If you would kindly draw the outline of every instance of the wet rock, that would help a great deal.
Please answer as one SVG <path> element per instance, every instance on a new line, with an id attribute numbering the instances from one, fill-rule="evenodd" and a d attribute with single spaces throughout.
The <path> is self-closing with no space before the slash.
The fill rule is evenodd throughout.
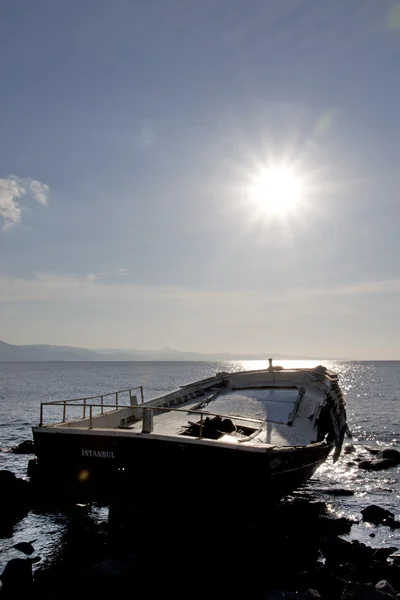
<path id="1" fill-rule="evenodd" d="M 348 582 L 346 585 L 342 595 L 341 600 L 390 600 L 393 596 L 375 589 L 375 587 L 371 584 L 362 584 L 355 582 Z"/>
<path id="2" fill-rule="evenodd" d="M 375 588 L 376 590 L 394 596 L 396 593 L 396 591 L 386 580 L 382 580 L 375 584 Z"/>
<path id="3" fill-rule="evenodd" d="M 14 548 L 23 553 L 29 556 L 34 553 L 34 548 L 32 544 L 37 540 L 33 540 L 29 542 L 21 542 L 14 545 L 13 548 Z"/>
<path id="4" fill-rule="evenodd" d="M 317 524 L 318 532 L 321 537 L 330 536 L 344 535 L 350 533 L 353 522 L 348 519 L 344 517 L 334 519 L 329 517 L 319 516 Z"/>
<path id="5" fill-rule="evenodd" d="M 33 583 L 32 570 L 32 566 L 30 561 L 26 559 L 12 559 L 7 564 L 0 578 L 2 582 L 2 594 L 11 597 L 17 597 L 21 594 L 31 593 Z"/>
<path id="6" fill-rule="evenodd" d="M 373 470 L 374 461 L 368 460 L 360 460 L 358 464 L 358 468 L 360 469 L 369 470 Z"/>
<path id="7" fill-rule="evenodd" d="M 323 494 L 327 494 L 335 496 L 352 496 L 354 495 L 354 491 L 342 488 L 338 488 L 334 489 L 322 489 L 318 491 Z"/>
<path id="8" fill-rule="evenodd" d="M 346 461 L 346 466 L 349 467 L 357 466 L 357 463 L 353 461 L 348 461 L 347 463 Z"/>
<path id="9" fill-rule="evenodd" d="M 308 590 L 300 595 L 300 600 L 325 600 L 323 596 L 316 590 L 312 589 L 308 589 Z"/>
<path id="10" fill-rule="evenodd" d="M 394 514 L 391 512 L 376 505 L 370 505 L 360 511 L 362 515 L 364 521 L 372 523 L 376 525 L 386 523 L 389 518 L 389 522 L 394 519 Z"/>
<path id="11" fill-rule="evenodd" d="M 349 444 L 345 446 L 344 450 L 344 454 L 347 454 L 355 452 L 356 450 L 355 446 L 353 444 Z"/>
<path id="12" fill-rule="evenodd" d="M 33 454 L 35 453 L 34 444 L 33 440 L 25 440 L 16 446 L 11 449 L 11 453 L 12 452 L 16 454 Z"/>
<path id="13" fill-rule="evenodd" d="M 398 549 L 395 547 L 388 547 L 384 548 L 380 548 L 376 550 L 375 551 L 373 555 L 373 560 L 380 562 L 386 562 L 389 556 L 390 556 Z"/>
<path id="14" fill-rule="evenodd" d="M 374 550 L 368 546 L 356 540 L 349 542 L 340 538 L 333 538 L 331 539 L 323 540 L 320 545 L 321 551 L 326 560 L 326 564 L 333 567 L 345 564 L 367 566 L 372 563 Z"/>
<path id="15" fill-rule="evenodd" d="M 299 498 L 295 498 L 292 503 L 288 506 L 292 515 L 298 512 L 302 519 L 314 518 L 327 513 L 327 506 L 325 502 L 311 502 L 306 499 Z"/>
<path id="16" fill-rule="evenodd" d="M 375 455 L 379 453 L 381 451 L 380 448 L 376 447 L 371 447 L 365 446 L 365 448 L 370 454 Z"/>
<path id="17" fill-rule="evenodd" d="M 384 470 L 390 468 L 396 467 L 398 463 L 395 460 L 387 458 L 377 460 L 363 460 L 359 462 L 358 467 L 360 469 L 376 471 Z"/>
<path id="18" fill-rule="evenodd" d="M 13 532 L 13 526 L 16 520 L 26 515 L 29 510 L 30 500 L 30 486 L 28 482 L 18 478 L 11 471 L 1 470 L 0 475 L 0 537 L 11 537 Z"/>
<path id="19" fill-rule="evenodd" d="M 390 448 L 379 451 L 376 456 L 377 459 L 388 459 L 393 461 L 397 464 L 400 464 L 400 451 L 397 450 L 393 448 Z"/>
<path id="20" fill-rule="evenodd" d="M 394 467 L 400 464 L 400 452 L 394 448 L 390 448 L 382 450 L 379 449 L 367 448 L 374 456 L 373 460 L 367 459 L 361 460 L 358 465 L 360 469 L 371 470 L 378 471 Z"/>

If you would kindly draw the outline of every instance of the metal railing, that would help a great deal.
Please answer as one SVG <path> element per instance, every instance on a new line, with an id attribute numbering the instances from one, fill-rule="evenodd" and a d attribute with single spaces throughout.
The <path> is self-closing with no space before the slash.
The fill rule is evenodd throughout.
<path id="1" fill-rule="evenodd" d="M 90 425 L 93 417 L 93 407 L 100 408 L 100 414 L 104 414 L 104 408 L 108 408 L 116 410 L 122 406 L 136 406 L 131 404 L 127 405 L 120 405 L 120 394 L 129 393 L 129 399 L 132 403 L 132 391 L 140 390 L 141 403 L 144 403 L 144 397 L 143 386 L 138 386 L 122 390 L 121 390 L 104 394 L 98 394 L 94 396 L 89 396 L 64 400 L 45 402 L 40 403 L 40 421 L 39 426 L 43 426 L 43 422 L 44 406 L 63 406 L 63 417 L 62 422 L 65 423 L 67 414 L 67 406 L 82 407 L 82 419 L 86 418 L 87 407 L 89 411 Z M 104 404 L 104 398 L 115 397 L 115 403 L 111 404 Z M 100 403 L 98 404 L 87 401 L 100 399 Z"/>
<path id="2" fill-rule="evenodd" d="M 89 424 L 88 429 L 93 429 L 93 409 L 98 408 L 102 409 L 100 414 L 103 414 L 104 408 L 115 409 L 122 408 L 122 406 L 118 406 L 118 399 L 117 395 L 124 392 L 129 392 L 132 398 L 131 391 L 140 389 L 142 402 L 143 404 L 143 389 L 141 386 L 127 390 L 122 390 L 116 393 L 105 394 L 90 397 L 41 403 L 41 419 L 40 426 L 43 426 L 43 406 L 63 406 L 63 423 L 66 423 L 66 410 L 69 405 L 74 407 L 81 406 L 83 410 L 83 418 L 86 418 L 86 409 L 89 409 Z M 153 413 L 164 412 L 179 412 L 196 415 L 200 415 L 200 423 L 196 423 L 199 427 L 199 439 L 203 438 L 204 421 L 205 417 L 216 417 L 234 419 L 247 423 L 253 423 L 262 426 L 265 422 L 265 420 L 235 415 L 224 414 L 201 410 L 197 408 L 178 408 L 171 406 L 142 406 L 144 404 L 132 405 L 122 405 L 127 408 L 132 407 L 144 412 L 150 411 L 150 421 L 152 422 Z M 103 399 L 108 396 L 116 396 L 116 401 L 112 404 L 105 404 Z M 101 397 L 101 403 L 93 403 L 87 404 L 86 400 L 94 400 Z M 143 415 L 136 421 L 143 421 Z M 82 404 L 75 404 L 80 401 Z"/>

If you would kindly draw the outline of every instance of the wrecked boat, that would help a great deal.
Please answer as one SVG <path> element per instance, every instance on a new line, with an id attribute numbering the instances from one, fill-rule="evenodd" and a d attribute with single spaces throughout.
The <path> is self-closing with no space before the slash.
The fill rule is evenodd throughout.
<path id="1" fill-rule="evenodd" d="M 335 373 L 323 367 L 286 369 L 273 365 L 269 358 L 269 369 L 222 373 L 183 386 L 179 389 L 144 402 L 142 387 L 92 397 L 41 403 L 40 422 L 33 430 L 36 459 L 34 472 L 37 480 L 49 484 L 60 483 L 87 487 L 99 486 L 111 492 L 118 480 L 135 492 L 155 494 L 194 492 L 199 498 L 203 493 L 219 494 L 231 499 L 249 496 L 276 500 L 291 492 L 311 477 L 333 450 L 333 461 L 338 459 L 347 429 L 345 402 Z M 62 420 L 55 422 L 55 410 L 62 411 Z M 49 423 L 44 421 L 48 413 Z"/>

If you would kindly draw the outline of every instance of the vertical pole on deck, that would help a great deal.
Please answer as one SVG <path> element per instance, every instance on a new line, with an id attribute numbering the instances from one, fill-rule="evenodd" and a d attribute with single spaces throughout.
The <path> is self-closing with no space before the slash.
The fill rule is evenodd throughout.
<path id="1" fill-rule="evenodd" d="M 83 418 L 86 418 L 86 398 L 84 399 L 83 412 Z"/>
<path id="2" fill-rule="evenodd" d="M 118 392 L 116 392 L 116 407 L 118 410 Z"/>
<path id="3" fill-rule="evenodd" d="M 91 403 L 89 407 L 90 411 L 89 424 L 89 429 L 92 429 L 92 407 Z"/>
<path id="4" fill-rule="evenodd" d="M 140 388 L 141 396 L 141 401 L 143 404 L 144 400 L 144 396 L 143 387 L 141 384 Z"/>
<path id="5" fill-rule="evenodd" d="M 64 401 L 63 404 L 63 422 L 65 422 L 66 418 L 66 401 Z"/>
<path id="6" fill-rule="evenodd" d="M 41 403 L 40 406 L 40 421 L 39 426 L 42 427 L 43 425 L 43 403 Z"/>
<path id="7" fill-rule="evenodd" d="M 200 439 L 202 438 L 203 424 L 203 413 L 201 413 L 200 427 L 199 438 Z"/>
<path id="8" fill-rule="evenodd" d="M 103 406 L 104 402 L 104 396 L 101 396 L 101 414 L 103 414 L 103 410 L 104 410 Z"/>

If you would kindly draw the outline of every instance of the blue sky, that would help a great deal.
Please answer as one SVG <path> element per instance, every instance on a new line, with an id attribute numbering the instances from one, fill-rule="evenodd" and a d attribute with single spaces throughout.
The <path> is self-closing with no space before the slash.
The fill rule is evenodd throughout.
<path id="1" fill-rule="evenodd" d="M 0 25 L 0 62 L 2 78 L 0 113 L 0 338 L 11 343 L 48 343 L 86 346 L 148 349 L 169 346 L 184 350 L 279 353 L 352 358 L 400 359 L 399 174 L 400 136 L 400 3 L 392 0 L 203 0 L 113 1 L 8 0 L 2 3 Z M 250 192 L 257 173 L 272 166 L 288 168 L 302 184 L 301 199 L 283 214 L 273 214 Z"/>

